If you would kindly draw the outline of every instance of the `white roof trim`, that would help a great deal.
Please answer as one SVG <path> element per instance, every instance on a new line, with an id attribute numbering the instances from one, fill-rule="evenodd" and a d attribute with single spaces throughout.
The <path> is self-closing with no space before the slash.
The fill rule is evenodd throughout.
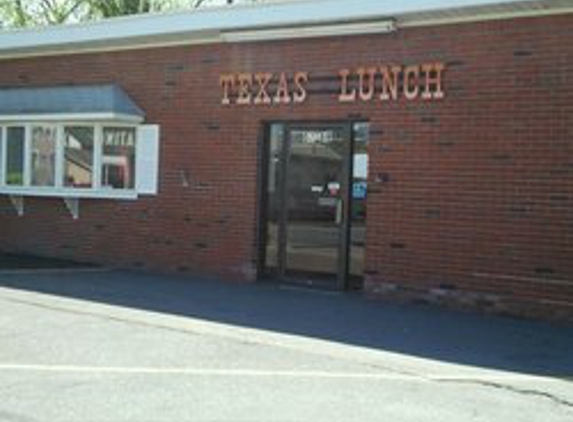
<path id="1" fill-rule="evenodd" d="M 573 13 L 573 2 L 568 0 L 403 0 L 397 3 L 377 0 L 313 0 L 218 8 L 207 8 L 189 12 L 143 15 L 111 19 L 97 22 L 22 30 L 0 32 L 0 58 L 5 58 L 63 54 L 132 48 L 145 48 L 166 45 L 193 44 L 225 41 L 225 34 L 241 32 L 291 29 L 292 39 L 302 27 L 306 29 L 326 25 L 353 25 L 356 30 L 361 30 L 359 23 L 394 20 L 401 26 L 441 25 L 451 23 L 568 13 Z M 354 32 L 348 30 L 338 35 L 347 35 Z M 264 40 L 268 38 L 260 37 L 256 40 Z M 226 42 L 232 42 L 227 35 Z"/>
<path id="2" fill-rule="evenodd" d="M 421 11 L 404 14 L 399 17 L 397 24 L 401 28 L 445 25 L 450 24 L 509 19 L 547 16 L 573 13 L 573 0 L 548 0 L 546 1 L 521 1 L 507 4 L 503 3 L 490 5 L 444 10 L 440 14 L 426 11 Z"/>
<path id="3" fill-rule="evenodd" d="M 331 25 L 320 25 L 301 27 L 294 27 L 270 29 L 249 30 L 225 32 L 220 36 L 223 42 L 231 42 L 266 41 L 276 40 L 306 38 L 328 36 L 335 36 L 382 33 L 389 33 L 396 30 L 396 26 L 393 20 L 385 21 L 341 24 Z"/>
<path id="4" fill-rule="evenodd" d="M 84 122 L 103 121 L 116 122 L 133 123 L 135 124 L 143 122 L 143 117 L 120 113 L 111 113 L 103 112 L 101 113 L 66 113 L 44 114 L 32 114 L 10 115 L 0 115 L 0 123 L 42 122 L 72 122 L 79 121 Z"/>

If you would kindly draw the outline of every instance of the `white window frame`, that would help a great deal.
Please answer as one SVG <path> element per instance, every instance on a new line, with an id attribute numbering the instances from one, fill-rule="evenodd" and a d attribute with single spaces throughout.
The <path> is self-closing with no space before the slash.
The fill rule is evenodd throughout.
<path id="1" fill-rule="evenodd" d="M 58 163 L 59 159 L 58 155 L 60 150 L 61 137 L 60 132 L 60 127 L 58 124 L 41 122 L 34 122 L 30 124 L 26 135 L 26 139 L 28 151 L 25 152 L 25 160 L 29 161 L 28 165 L 29 173 L 29 182 L 27 186 L 34 187 L 32 188 L 51 189 L 58 188 L 58 169 Z M 54 179 L 54 186 L 32 185 L 32 171 L 33 173 L 32 164 L 32 137 L 33 129 L 37 127 L 48 128 L 52 128 L 56 130 L 55 148 Z"/>
<path id="2" fill-rule="evenodd" d="M 97 131 L 100 133 L 100 140 L 99 153 L 98 157 L 100 160 L 98 167 L 100 172 L 98 180 L 99 184 L 99 189 L 103 191 L 125 191 L 129 190 L 136 191 L 137 184 L 137 180 L 134 180 L 134 187 L 130 189 L 119 189 L 111 187 L 101 187 L 101 179 L 103 164 L 101 161 L 103 157 L 103 144 L 104 140 L 103 137 L 104 129 L 109 128 L 133 128 L 135 135 L 135 153 L 137 154 L 138 132 L 137 125 L 122 123 L 124 122 L 118 123 L 113 122 L 111 123 L 105 123 L 100 125 L 100 130 Z M 135 169 L 134 178 L 137 172 L 137 156 L 136 157 Z"/>
<path id="3" fill-rule="evenodd" d="M 0 187 L 5 185 L 5 173 L 4 171 L 6 159 L 6 140 L 5 142 L 6 132 L 5 127 L 1 126 L 0 127 Z"/>
<path id="4" fill-rule="evenodd" d="M 97 171 L 96 163 L 98 151 L 97 150 L 97 138 L 98 140 L 99 123 L 84 121 L 79 121 L 77 122 L 68 122 L 60 123 L 59 126 L 61 141 L 61 173 L 59 179 L 60 187 L 66 191 L 71 190 L 80 192 L 89 192 L 99 188 L 99 184 L 97 184 L 96 175 L 96 169 Z M 94 131 L 94 136 L 92 158 L 92 182 L 91 187 L 83 187 L 65 186 L 64 182 L 65 170 L 65 127 L 91 127 Z"/>
<path id="5" fill-rule="evenodd" d="M 52 119 L 25 121 L 19 117 L 9 121 L 0 121 L 0 152 L 0 194 L 15 196 L 28 196 L 74 198 L 99 198 L 122 199 L 135 199 L 139 196 L 137 178 L 138 165 L 137 150 L 140 122 L 128 121 L 130 122 L 112 120 L 98 121 L 67 119 L 63 117 L 56 122 Z M 136 161 L 134 175 L 134 188 L 125 189 L 106 187 L 102 187 L 101 182 L 102 171 L 103 133 L 105 127 L 128 128 L 133 128 L 136 136 Z M 65 186 L 64 182 L 65 166 L 65 152 L 64 131 L 65 127 L 80 127 L 87 126 L 94 128 L 92 187 L 83 187 Z M 31 162 L 32 158 L 31 149 L 32 126 L 45 126 L 56 127 L 56 137 L 55 186 L 31 186 Z M 24 143 L 24 164 L 23 185 L 19 186 L 6 184 L 7 154 L 7 141 L 8 127 L 24 127 L 25 132 Z M 140 194 L 150 194 L 148 191 Z"/>
<path id="6" fill-rule="evenodd" d="M 8 187 L 11 188 L 20 189 L 26 186 L 26 160 L 27 141 L 26 141 L 28 129 L 26 124 L 11 123 L 3 124 L 0 123 L 0 128 L 2 132 L 2 143 L 0 146 L 2 150 L 0 168 L 1 172 L 0 177 L 0 188 Z M 8 129 L 16 127 L 24 128 L 24 156 L 22 185 L 8 185 L 7 179 L 8 159 L 8 139 L 7 141 L 8 133 Z"/>

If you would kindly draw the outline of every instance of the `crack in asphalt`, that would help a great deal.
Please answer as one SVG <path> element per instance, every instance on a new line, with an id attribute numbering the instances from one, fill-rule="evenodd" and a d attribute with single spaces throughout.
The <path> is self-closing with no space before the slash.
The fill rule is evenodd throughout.
<path id="1" fill-rule="evenodd" d="M 442 383 L 453 383 L 474 384 L 506 391 L 522 395 L 535 396 L 551 400 L 555 403 L 573 409 L 573 402 L 562 398 L 548 392 L 531 389 L 525 389 L 509 385 L 486 380 L 474 379 L 455 379 L 433 378 L 434 381 Z"/>

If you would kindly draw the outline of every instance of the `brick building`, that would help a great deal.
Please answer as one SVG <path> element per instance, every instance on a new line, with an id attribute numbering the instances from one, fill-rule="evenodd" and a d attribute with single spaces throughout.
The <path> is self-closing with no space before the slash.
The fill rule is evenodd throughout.
<path id="1" fill-rule="evenodd" d="M 357 289 L 394 300 L 419 300 L 521 315 L 573 318 L 573 4 L 569 1 L 427 1 L 422 11 L 400 2 L 317 0 L 109 20 L 99 23 L 0 33 L 0 249 L 124 267 L 192 274 L 211 274 L 241 280 L 280 280 L 337 289 Z"/>

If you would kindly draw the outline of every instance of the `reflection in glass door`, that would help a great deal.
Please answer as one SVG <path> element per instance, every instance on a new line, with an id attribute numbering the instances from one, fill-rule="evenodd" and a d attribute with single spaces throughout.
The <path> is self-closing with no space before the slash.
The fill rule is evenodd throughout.
<path id="1" fill-rule="evenodd" d="M 284 129 L 283 125 L 275 124 L 270 127 L 267 137 L 267 165 L 268 171 L 266 175 L 266 189 L 265 193 L 267 209 L 262 212 L 266 217 L 266 223 L 263 229 L 265 234 L 264 245 L 266 249 L 264 252 L 265 261 L 265 265 L 269 272 L 275 274 L 283 274 L 282 260 L 278 258 L 282 255 L 284 243 L 279 237 L 279 227 L 284 215 L 283 202 L 282 198 L 283 190 L 283 145 Z"/>
<path id="2" fill-rule="evenodd" d="M 326 127 L 290 127 L 287 134 L 289 153 L 287 159 L 286 196 L 284 205 L 287 211 L 286 222 L 285 275 L 297 278 L 306 276 L 315 283 L 320 282 L 319 278 L 335 280 L 340 272 L 345 271 L 345 259 L 341 259 L 344 255 L 342 238 L 345 234 L 345 210 L 348 187 L 346 162 L 348 153 L 349 137 L 347 127 L 343 125 Z"/>
<path id="3" fill-rule="evenodd" d="M 352 159 L 353 136 L 365 133 L 366 123 L 361 126 L 343 123 L 322 125 L 274 124 L 268 128 L 266 148 L 267 171 L 265 184 L 266 222 L 263 229 L 263 259 L 265 272 L 284 279 L 332 288 L 342 289 L 348 287 L 349 274 L 360 278 L 363 272 L 364 246 L 364 227 L 366 187 L 366 173 L 365 144 L 360 146 Z M 357 225 L 356 229 L 350 227 L 354 220 Z M 356 136 L 362 142 L 364 137 Z"/>

